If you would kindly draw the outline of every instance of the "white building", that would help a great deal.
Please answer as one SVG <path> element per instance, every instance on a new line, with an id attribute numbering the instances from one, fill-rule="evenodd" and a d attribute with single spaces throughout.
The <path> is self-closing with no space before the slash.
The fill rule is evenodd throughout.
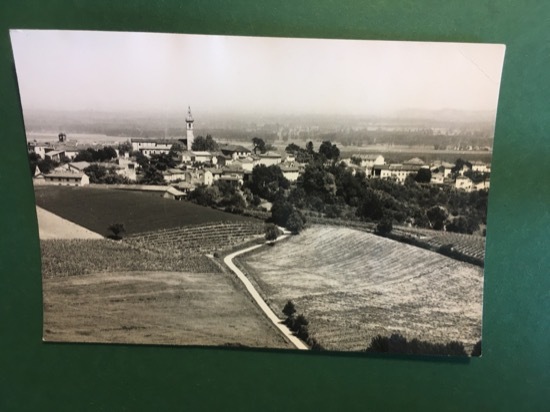
<path id="1" fill-rule="evenodd" d="M 227 156 L 234 159 L 241 158 L 245 158 L 249 156 L 250 156 L 251 152 L 250 150 L 242 146 L 238 145 L 232 145 L 228 144 L 220 147 L 220 151 L 221 151 L 223 155 Z"/>
<path id="2" fill-rule="evenodd" d="M 298 166 L 292 163 L 285 163 L 279 165 L 284 177 L 290 182 L 295 182 L 297 181 L 300 174 L 300 170 Z"/>
<path id="3" fill-rule="evenodd" d="M 211 153 L 207 151 L 194 151 L 192 152 L 191 153 L 191 160 L 194 162 L 201 163 L 216 164 L 217 160 Z M 215 161 L 212 160 L 216 159 Z"/>
<path id="4" fill-rule="evenodd" d="M 385 160 L 384 156 L 375 154 L 365 154 L 361 155 L 355 155 L 354 158 L 359 158 L 360 162 L 359 164 L 364 170 L 367 177 L 370 177 L 374 175 L 374 167 L 379 166 L 385 165 Z"/>
<path id="5" fill-rule="evenodd" d="M 153 155 L 164 154 L 168 154 L 175 143 L 178 143 L 178 141 L 173 139 L 131 139 L 132 149 L 134 151 L 139 151 L 145 156 L 149 158 Z"/>
<path id="6" fill-rule="evenodd" d="M 162 172 L 164 180 L 167 182 L 178 182 L 186 179 L 186 172 L 182 170 L 173 168 L 170 168 L 163 172 Z"/>
<path id="7" fill-rule="evenodd" d="M 474 172 L 485 173 L 490 173 L 491 169 L 491 166 L 480 161 L 474 161 L 476 162 L 472 162 L 472 169 Z"/>
<path id="8" fill-rule="evenodd" d="M 404 183 L 406 179 L 409 175 L 416 174 L 423 166 L 416 165 L 410 164 L 390 164 L 388 165 L 375 166 L 373 169 L 374 171 L 374 176 L 384 179 L 394 180 L 400 183 Z"/>
<path id="9" fill-rule="evenodd" d="M 89 178 L 86 174 L 82 173 L 64 172 L 54 172 L 49 174 L 44 174 L 40 173 L 36 174 L 33 180 L 34 184 L 39 185 L 49 185 L 72 186 L 84 186 L 89 185 Z"/>
<path id="10" fill-rule="evenodd" d="M 134 162 L 127 158 L 118 158 L 117 161 L 117 168 L 116 173 L 126 178 L 131 181 L 137 181 L 137 169 L 138 165 Z"/>
<path id="11" fill-rule="evenodd" d="M 444 184 L 445 180 L 445 176 L 444 173 L 440 172 L 432 173 L 430 183 L 433 184 L 440 185 Z"/>
<path id="12" fill-rule="evenodd" d="M 258 155 L 258 159 L 254 161 L 254 166 L 259 165 L 263 165 L 268 166 L 280 164 L 282 162 L 282 158 L 280 154 L 273 152 L 266 152 L 268 153 Z"/>
<path id="13" fill-rule="evenodd" d="M 472 191 L 475 187 L 475 186 L 471 179 L 465 176 L 457 176 L 455 183 L 455 188 L 457 189 L 464 190 L 468 192 Z"/>

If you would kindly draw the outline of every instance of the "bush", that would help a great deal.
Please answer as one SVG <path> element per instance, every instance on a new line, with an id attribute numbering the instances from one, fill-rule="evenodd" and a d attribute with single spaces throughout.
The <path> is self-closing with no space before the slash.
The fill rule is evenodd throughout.
<path id="1" fill-rule="evenodd" d="M 304 226 L 304 220 L 300 213 L 295 210 L 294 210 L 289 217 L 286 223 L 286 228 L 292 232 L 293 234 L 297 234 L 303 230 Z"/>
<path id="2" fill-rule="evenodd" d="M 380 235 L 386 235 L 390 233 L 393 229 L 393 224 L 391 219 L 388 218 L 384 218 L 377 224 L 375 232 L 376 233 Z"/>
<path id="3" fill-rule="evenodd" d="M 439 343 L 434 343 L 423 341 L 416 339 L 409 341 L 400 334 L 392 334 L 389 338 L 378 335 L 372 339 L 370 344 L 365 351 L 372 353 L 385 353 L 402 354 L 425 355 L 463 356 L 467 356 L 464 346 L 461 342 L 456 341 L 452 341 L 445 344 Z"/>
<path id="4" fill-rule="evenodd" d="M 324 347 L 314 338 L 309 337 L 307 340 L 308 345 L 310 346 L 312 351 L 323 351 L 324 349 Z"/>
<path id="5" fill-rule="evenodd" d="M 276 225 L 272 224 L 267 224 L 265 230 L 265 239 L 268 241 L 273 241 L 277 239 L 280 234 L 280 230 L 279 229 Z M 284 309 L 283 312 L 284 314 Z"/>
<path id="6" fill-rule="evenodd" d="M 305 218 L 300 212 L 296 210 L 292 204 L 284 200 L 280 200 L 273 203 L 271 211 L 272 217 L 272 221 L 276 224 L 285 227 L 293 233 L 296 234 L 300 232 L 303 228 L 305 224 Z"/>
<path id="7" fill-rule="evenodd" d="M 290 300 L 289 300 L 284 307 L 282 311 L 287 317 L 292 317 L 296 312 L 295 306 L 294 303 Z"/>
<path id="8" fill-rule="evenodd" d="M 122 235 L 125 231 L 125 229 L 124 224 L 120 223 L 113 223 L 115 224 L 111 224 L 108 228 L 108 230 L 112 232 L 113 235 L 109 237 L 115 240 L 120 240 L 122 239 Z"/>

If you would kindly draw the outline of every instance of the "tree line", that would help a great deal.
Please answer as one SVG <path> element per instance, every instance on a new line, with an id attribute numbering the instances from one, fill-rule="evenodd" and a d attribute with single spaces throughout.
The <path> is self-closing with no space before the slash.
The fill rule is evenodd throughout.
<path id="1" fill-rule="evenodd" d="M 488 192 L 484 190 L 469 192 L 458 191 L 453 187 L 422 184 L 431 177 L 421 169 L 418 174 L 409 176 L 403 184 L 388 180 L 378 179 L 367 179 L 364 172 L 351 170 L 339 161 L 339 149 L 329 141 L 325 141 L 316 152 L 311 142 L 307 143 L 305 149 L 293 144 L 287 146 L 287 152 L 293 154 L 297 161 L 306 162 L 305 170 L 296 183 L 291 185 L 284 177 L 278 166 L 257 166 L 253 169 L 251 181 L 245 185 L 254 194 L 273 203 L 272 215 L 275 222 L 284 226 L 289 217 L 295 222 L 298 215 L 305 224 L 304 211 L 316 212 L 326 217 L 361 220 L 369 222 L 388 221 L 399 224 L 407 224 L 417 227 L 451 231 L 470 234 L 478 230 L 481 225 L 486 223 L 487 204 Z"/>

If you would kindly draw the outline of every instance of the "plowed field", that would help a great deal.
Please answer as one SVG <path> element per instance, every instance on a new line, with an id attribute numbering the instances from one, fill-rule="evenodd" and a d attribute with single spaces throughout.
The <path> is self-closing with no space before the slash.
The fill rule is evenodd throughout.
<path id="1" fill-rule="evenodd" d="M 310 322 L 310 332 L 325 348 L 333 350 L 365 350 L 373 336 L 380 334 L 388 336 L 393 333 L 400 333 L 406 337 L 435 342 L 462 341 L 468 352 L 481 335 L 483 273 L 481 268 L 449 258 L 433 252 L 353 229 L 322 226 L 315 226 L 289 240 L 242 258 L 241 262 L 275 312 L 279 313 L 287 300 L 293 300 L 299 312 L 304 313 Z"/>
<path id="2" fill-rule="evenodd" d="M 150 194 L 120 190 L 90 187 L 38 186 L 35 189 L 36 204 L 41 207 L 61 217 L 102 235 L 106 236 L 110 234 L 108 227 L 114 223 L 124 223 L 126 235 L 179 227 L 183 226 L 209 224 L 231 221 L 259 223 L 258 220 L 205 207 L 186 201 L 177 201 Z"/>

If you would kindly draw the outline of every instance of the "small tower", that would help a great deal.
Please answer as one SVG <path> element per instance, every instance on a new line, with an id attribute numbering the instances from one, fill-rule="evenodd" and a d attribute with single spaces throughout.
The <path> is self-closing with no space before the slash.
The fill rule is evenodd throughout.
<path id="1" fill-rule="evenodd" d="M 58 141 L 61 143 L 66 142 L 67 138 L 65 133 L 59 133 L 58 136 Z"/>
<path id="2" fill-rule="evenodd" d="M 192 150 L 192 145 L 194 140 L 193 129 L 193 124 L 194 120 L 192 116 L 190 107 L 189 105 L 186 120 L 187 130 L 186 128 L 187 146 L 187 150 L 190 151 Z"/>

